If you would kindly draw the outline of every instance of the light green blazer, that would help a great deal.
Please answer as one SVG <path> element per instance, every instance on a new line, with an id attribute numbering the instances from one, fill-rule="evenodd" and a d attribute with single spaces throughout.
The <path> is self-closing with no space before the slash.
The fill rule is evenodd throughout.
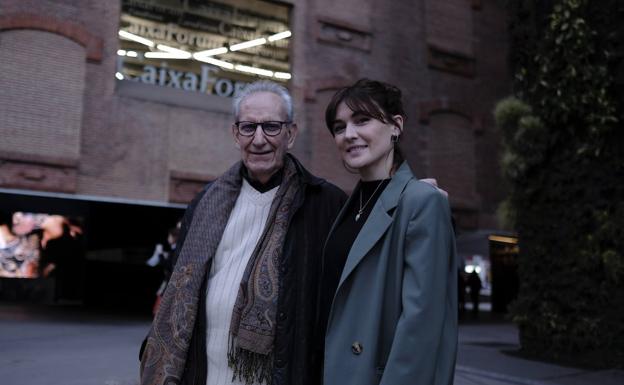
<path id="1" fill-rule="evenodd" d="M 416 180 L 407 164 L 403 163 L 381 195 L 349 252 L 331 308 L 326 336 L 324 370 L 324 385 L 450 385 L 453 381 L 457 347 L 457 267 L 454 236 L 448 200 L 432 186 Z M 339 223 L 353 195 L 342 210 L 334 224 Z"/>

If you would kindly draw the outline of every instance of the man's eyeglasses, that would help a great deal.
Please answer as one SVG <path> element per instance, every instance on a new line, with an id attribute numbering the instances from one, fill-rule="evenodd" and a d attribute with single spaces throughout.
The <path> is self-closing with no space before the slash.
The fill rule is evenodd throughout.
<path id="1" fill-rule="evenodd" d="M 258 125 L 260 125 L 265 135 L 270 136 L 274 136 L 279 135 L 282 129 L 283 125 L 292 123 L 287 121 L 270 121 L 260 122 L 240 121 L 235 123 L 237 128 L 240 135 L 249 137 L 254 135 L 257 129 Z"/>

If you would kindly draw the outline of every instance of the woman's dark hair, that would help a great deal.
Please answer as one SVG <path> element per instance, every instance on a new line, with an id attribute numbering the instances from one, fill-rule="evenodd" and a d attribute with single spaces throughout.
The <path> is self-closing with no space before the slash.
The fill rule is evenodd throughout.
<path id="1" fill-rule="evenodd" d="M 359 80 L 354 84 L 348 87 L 342 88 L 335 93 L 327 107 L 325 113 L 325 119 L 326 125 L 333 136 L 333 126 L 337 111 L 339 105 L 344 102 L 351 110 L 371 117 L 387 124 L 392 124 L 397 125 L 392 116 L 399 115 L 406 119 L 406 115 L 403 108 L 401 90 L 395 86 L 382 82 L 364 78 Z M 394 165 L 398 165 L 403 162 L 404 157 L 397 143 L 394 148 Z"/>

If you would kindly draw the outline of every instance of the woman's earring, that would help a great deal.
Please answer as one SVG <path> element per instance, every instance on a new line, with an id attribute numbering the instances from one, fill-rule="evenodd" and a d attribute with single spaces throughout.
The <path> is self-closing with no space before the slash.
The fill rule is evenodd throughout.
<path id="1" fill-rule="evenodd" d="M 391 142 L 393 143 L 397 143 L 398 141 L 399 136 L 395 134 L 391 135 Z"/>

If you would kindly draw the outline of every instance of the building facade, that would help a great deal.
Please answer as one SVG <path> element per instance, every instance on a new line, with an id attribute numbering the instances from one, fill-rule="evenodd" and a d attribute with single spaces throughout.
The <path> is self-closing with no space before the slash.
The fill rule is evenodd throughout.
<path id="1" fill-rule="evenodd" d="M 300 132 L 294 152 L 310 170 L 349 191 L 357 179 L 344 170 L 324 123 L 324 108 L 335 90 L 362 77 L 384 80 L 402 88 L 408 116 L 402 145 L 411 166 L 418 177 L 435 177 L 448 194 L 460 230 L 497 229 L 496 208 L 504 193 L 499 170 L 499 138 L 491 114 L 495 102 L 511 92 L 507 61 L 508 39 L 504 2 L 495 0 L 419 0 L 405 1 L 357 0 L 267 1 L 122 0 L 118 1 L 72 0 L 0 0 L 0 188 L 5 194 L 39 192 L 146 202 L 182 207 L 199 188 L 225 171 L 239 156 L 231 137 L 231 98 L 245 83 L 266 77 L 284 83 L 293 93 Z M 264 46 L 235 49 L 234 45 L 265 38 Z M 211 51 L 226 47 L 228 52 Z"/>

